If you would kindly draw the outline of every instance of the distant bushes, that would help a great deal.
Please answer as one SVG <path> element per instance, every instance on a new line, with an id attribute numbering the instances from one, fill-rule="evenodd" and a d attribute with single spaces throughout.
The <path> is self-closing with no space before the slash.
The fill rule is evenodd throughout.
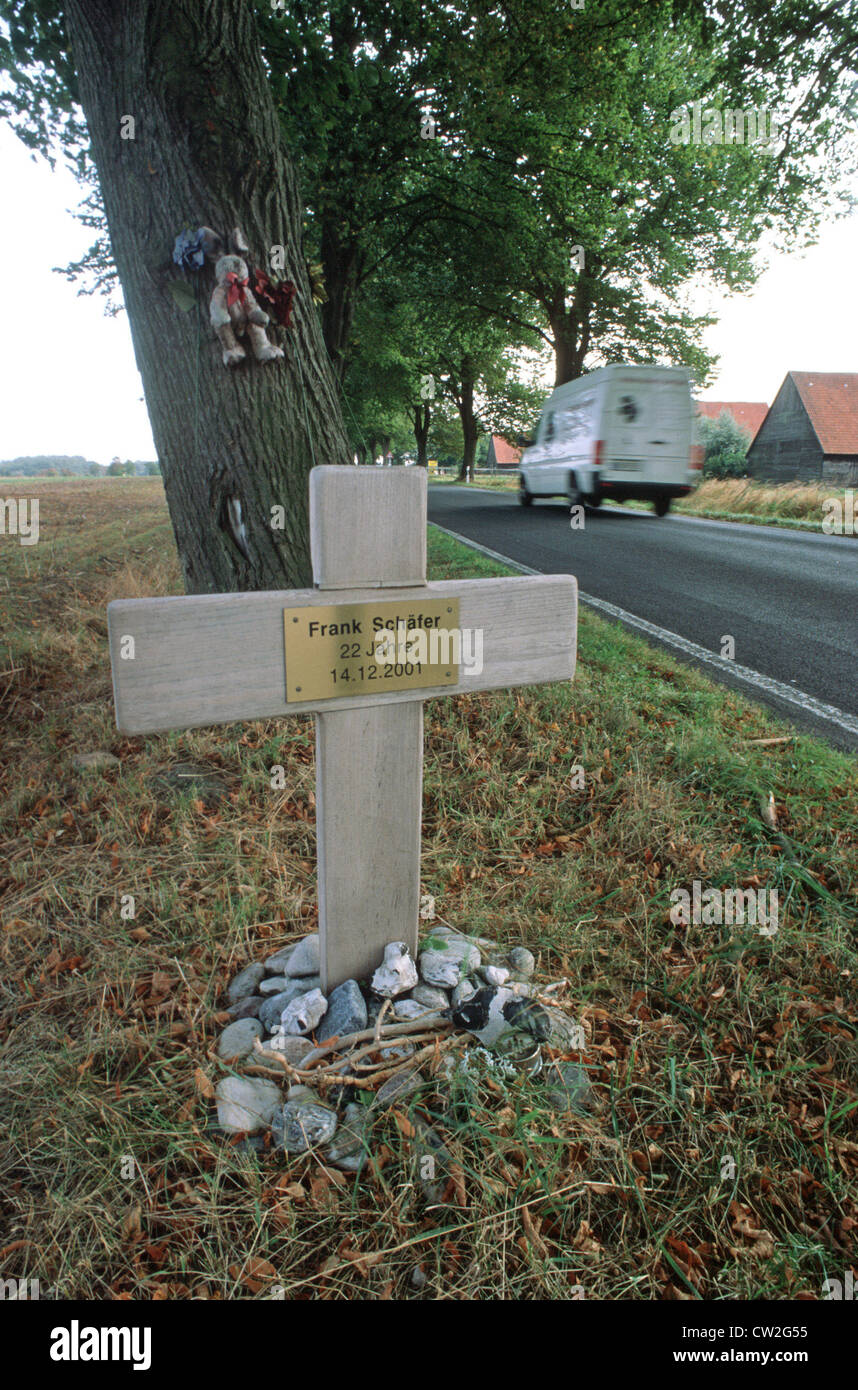
<path id="1" fill-rule="evenodd" d="M 747 473 L 746 456 L 751 440 L 750 434 L 739 425 L 728 411 L 724 409 L 714 421 L 706 416 L 698 418 L 700 441 L 704 449 L 703 473 L 705 478 L 732 478 L 745 477 Z"/>

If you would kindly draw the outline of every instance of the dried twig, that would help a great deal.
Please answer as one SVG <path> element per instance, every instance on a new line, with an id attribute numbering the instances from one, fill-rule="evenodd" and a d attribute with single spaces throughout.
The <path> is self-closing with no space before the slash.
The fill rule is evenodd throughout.
<path id="1" fill-rule="evenodd" d="M 376 1043 L 380 1038 L 382 1025 L 386 1013 L 388 1009 L 392 1008 L 392 1002 L 390 998 L 386 998 L 383 1004 L 375 1022 L 375 1035 Z"/>
<path id="2" fill-rule="evenodd" d="M 768 746 L 781 744 L 793 741 L 797 735 L 740 740 L 740 744 L 747 746 Z"/>
<path id="3" fill-rule="evenodd" d="M 385 1025 L 381 1031 L 381 1035 L 384 1039 L 396 1037 L 404 1037 L 411 1033 L 423 1031 L 429 1028 L 439 1028 L 452 1026 L 450 1020 L 437 1013 L 427 1013 L 427 1015 L 401 1023 Z M 305 1066 L 338 1051 L 347 1051 L 357 1044 L 376 1038 L 376 1029 L 375 1027 L 341 1037 L 319 1046 L 303 1059 Z"/>

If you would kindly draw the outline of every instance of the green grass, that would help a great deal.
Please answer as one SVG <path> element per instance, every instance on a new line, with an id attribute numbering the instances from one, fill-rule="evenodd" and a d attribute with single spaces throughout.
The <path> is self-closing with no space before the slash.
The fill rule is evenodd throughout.
<path id="1" fill-rule="evenodd" d="M 267 1298 L 276 1284 L 291 1298 L 549 1298 L 722 1299 L 820 1297 L 822 1281 L 853 1263 L 856 1202 L 855 930 L 858 919 L 858 789 L 854 759 L 786 728 L 766 713 L 584 610 L 575 683 L 430 702 L 426 710 L 422 890 L 435 896 L 438 918 L 469 932 L 535 950 L 541 980 L 565 978 L 598 1106 L 586 1117 L 551 1112 L 540 1081 L 461 1077 L 448 1088 L 432 1082 L 398 1114 L 380 1114 L 371 1136 L 377 1166 L 359 1177 L 327 1174 L 312 1160 L 246 1152 L 211 1131 L 210 1089 L 224 1069 L 213 1053 L 224 986 L 239 967 L 316 926 L 313 721 L 304 717 L 130 740 L 114 730 L 103 610 L 109 598 L 180 591 L 179 568 L 158 479 L 63 484 L 20 482 L 43 496 L 40 545 L 6 548 L 0 669 L 5 754 L 0 771 L 3 1124 L 1 1277 L 34 1277 L 59 1297 Z M 779 933 L 769 940 L 748 927 L 674 927 L 669 918 L 669 890 L 695 880 L 721 888 L 751 882 L 780 891 Z M 427 1207 L 420 1191 L 414 1119 L 435 1123 L 459 1171 L 446 1204 Z M 200 762 L 226 781 L 220 805 L 157 788 L 152 778 L 176 760 Z M 430 576 L 502 574 L 503 568 L 430 528 Z M 110 748 L 122 767 L 99 775 L 73 771 L 74 752 Z M 287 789 L 271 791 L 269 768 L 284 765 Z M 135 918 L 121 916 L 123 894 L 135 897 Z M 775 825 L 761 809 L 774 795 Z"/>

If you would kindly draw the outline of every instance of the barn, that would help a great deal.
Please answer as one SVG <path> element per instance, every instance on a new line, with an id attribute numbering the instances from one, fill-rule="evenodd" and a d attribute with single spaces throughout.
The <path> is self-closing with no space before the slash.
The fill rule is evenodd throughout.
<path id="1" fill-rule="evenodd" d="M 513 469 L 517 467 L 522 453 L 522 449 L 510 445 L 502 436 L 492 435 L 489 445 L 485 468 L 493 471 L 500 469 Z"/>
<path id="2" fill-rule="evenodd" d="M 789 372 L 748 452 L 747 466 L 750 477 L 775 482 L 805 481 L 847 486 L 858 484 L 858 374 Z"/>
<path id="3" fill-rule="evenodd" d="M 753 441 L 767 413 L 768 407 L 765 402 L 741 402 L 695 401 L 695 409 L 699 415 L 716 421 L 724 410 L 732 416 L 737 425 L 748 433 Z"/>

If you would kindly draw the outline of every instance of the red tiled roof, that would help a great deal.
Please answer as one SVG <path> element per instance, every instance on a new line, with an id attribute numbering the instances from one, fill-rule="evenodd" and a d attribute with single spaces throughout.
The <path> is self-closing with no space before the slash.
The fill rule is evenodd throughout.
<path id="1" fill-rule="evenodd" d="M 793 371 L 789 373 L 794 383 L 825 455 L 858 454 L 858 373 L 821 373 Z"/>
<path id="2" fill-rule="evenodd" d="M 522 454 L 522 450 L 511 446 L 502 436 L 492 435 L 492 442 L 494 446 L 495 460 L 498 465 L 509 465 L 518 463 Z"/>
<path id="3" fill-rule="evenodd" d="M 699 414 L 711 419 L 717 419 L 721 412 L 727 410 L 740 426 L 751 434 L 752 441 L 769 410 L 765 402 L 726 402 L 696 401 L 695 405 Z"/>

